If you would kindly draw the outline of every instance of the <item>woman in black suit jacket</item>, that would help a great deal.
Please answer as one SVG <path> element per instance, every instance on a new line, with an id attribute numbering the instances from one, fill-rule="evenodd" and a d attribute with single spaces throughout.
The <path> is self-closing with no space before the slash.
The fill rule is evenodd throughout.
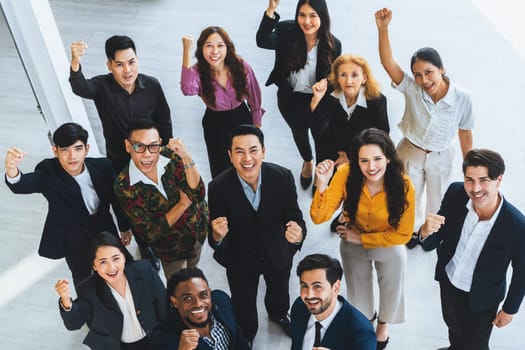
<path id="1" fill-rule="evenodd" d="M 389 124 L 387 110 L 386 98 L 380 91 L 378 82 L 373 75 L 369 64 L 363 57 L 351 54 L 345 54 L 334 61 L 328 79 L 323 79 L 312 86 L 313 94 L 310 107 L 315 119 L 322 128 L 320 128 L 317 143 L 321 160 L 330 159 L 334 161 L 336 166 L 348 162 L 347 153 L 353 138 L 362 131 L 369 128 L 376 128 L 389 133 Z M 334 90 L 331 94 L 327 94 L 328 82 L 333 86 Z"/>
<path id="2" fill-rule="evenodd" d="M 316 129 L 313 124 L 312 115 L 308 110 L 312 94 L 311 86 L 329 73 L 331 63 L 341 52 L 341 43 L 330 31 L 330 18 L 325 0 L 298 0 L 294 20 L 279 22 L 280 16 L 275 12 L 280 0 L 269 0 L 269 4 L 258 29 L 256 38 L 258 47 L 275 50 L 275 65 L 265 85 L 277 84 L 278 88 L 277 96 L 279 109 L 285 120 L 291 129 L 295 143 L 304 162 L 301 173 L 301 185 L 305 189 L 312 183 L 313 157 L 307 130 L 311 128 L 315 141 L 316 137 Z"/>
<path id="3" fill-rule="evenodd" d="M 61 316 L 67 329 L 74 330 L 81 328 L 86 322 L 90 330 L 83 342 L 92 349 L 137 350 L 148 349 L 148 336 L 154 328 L 166 315 L 165 288 L 157 273 L 146 260 L 133 261 L 132 257 L 116 236 L 106 232 L 102 232 L 95 237 L 93 249 L 93 274 L 78 285 L 78 298 L 73 302 L 70 296 L 69 282 L 65 278 L 56 282 L 55 289 L 60 296 L 59 305 Z"/>

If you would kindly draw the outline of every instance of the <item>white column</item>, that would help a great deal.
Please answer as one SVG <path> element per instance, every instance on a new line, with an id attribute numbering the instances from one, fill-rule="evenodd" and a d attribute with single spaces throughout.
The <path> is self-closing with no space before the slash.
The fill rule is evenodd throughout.
<path id="1" fill-rule="evenodd" d="M 80 98 L 74 95 L 68 82 L 70 65 L 53 15 L 48 0 L 0 0 L 0 4 L 10 30 L 40 107 L 43 116 L 51 133 L 59 126 L 64 123 L 73 121 L 78 123 L 88 130 L 90 137 L 90 154 L 95 157 L 100 154 L 85 108 Z"/>

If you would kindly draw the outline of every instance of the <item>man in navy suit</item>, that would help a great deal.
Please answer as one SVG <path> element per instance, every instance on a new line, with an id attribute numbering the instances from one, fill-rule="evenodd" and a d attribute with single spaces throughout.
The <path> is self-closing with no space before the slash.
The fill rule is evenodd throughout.
<path id="1" fill-rule="evenodd" d="M 349 350 L 376 350 L 376 336 L 370 321 L 359 311 L 351 305 L 339 294 L 343 270 L 339 261 L 325 254 L 312 254 L 305 257 L 297 266 L 297 274 L 300 280 L 300 296 L 292 306 L 291 316 L 292 350 L 312 349 Z"/>
<path id="2" fill-rule="evenodd" d="M 195 267 L 183 269 L 172 275 L 168 282 L 167 289 L 168 303 L 172 309 L 165 320 L 159 324 L 150 337 L 149 348 L 156 350 L 184 350 L 188 349 L 209 350 L 213 349 L 236 350 L 247 350 L 251 347 L 243 336 L 235 320 L 231 301 L 228 295 L 220 290 L 211 291 L 206 278 L 201 270 Z"/>
<path id="3" fill-rule="evenodd" d="M 52 148 L 55 158 L 44 159 L 36 167 L 34 172 L 23 174 L 18 168 L 26 153 L 15 147 L 9 148 L 5 161 L 6 173 L 5 182 L 14 194 L 42 193 L 48 202 L 48 211 L 38 252 L 43 257 L 54 259 L 65 258 L 72 275 L 75 286 L 83 279 L 91 274 L 92 259 L 89 255 L 90 246 L 94 236 L 103 230 L 117 235 L 117 230 L 109 210 L 112 205 L 122 232 L 130 230 L 126 219 L 121 215 L 118 204 L 113 192 L 114 173 L 110 161 L 106 158 L 86 158 L 89 148 L 87 131 L 77 123 L 65 123 L 54 132 Z"/>
<path id="4" fill-rule="evenodd" d="M 437 249 L 438 259 L 435 272 L 435 278 L 440 284 L 442 311 L 444 320 L 448 327 L 450 347 L 442 349 L 463 350 L 482 350 L 489 349 L 488 343 L 493 326 L 504 327 L 512 321 L 513 314 L 517 313 L 525 293 L 525 218 L 522 213 L 507 201 L 499 191 L 505 167 L 503 159 L 498 153 L 484 149 L 473 149 L 466 154 L 463 163 L 464 183 L 452 183 L 445 195 L 438 214 L 429 214 L 420 230 L 420 241 L 425 250 Z M 512 276 L 506 292 L 506 277 L 509 264 L 513 266 Z"/>
<path id="5" fill-rule="evenodd" d="M 266 283 L 265 305 L 271 320 L 278 323 L 289 335 L 289 279 L 293 256 L 301 246 L 306 234 L 306 227 L 298 204 L 294 178 L 289 170 L 275 164 L 263 162 L 265 154 L 264 138 L 260 129 L 251 125 L 241 125 L 231 132 L 228 152 L 233 166 L 216 177 L 209 185 L 208 199 L 211 221 L 211 228 L 208 235 L 208 241 L 215 251 L 214 258 L 225 267 L 233 302 L 235 313 L 244 334 L 251 342 L 254 338 L 258 327 L 256 303 L 259 279 L 262 274 Z"/>

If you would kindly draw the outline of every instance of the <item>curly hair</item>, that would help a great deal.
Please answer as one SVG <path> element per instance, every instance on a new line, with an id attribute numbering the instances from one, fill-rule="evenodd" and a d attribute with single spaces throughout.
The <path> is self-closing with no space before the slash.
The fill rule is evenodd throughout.
<path id="1" fill-rule="evenodd" d="M 216 101 L 215 90 L 212 83 L 213 79 L 213 73 L 209 64 L 204 57 L 203 52 L 203 47 L 210 35 L 217 33 L 222 39 L 226 45 L 227 51 L 224 61 L 225 66 L 229 69 L 232 77 L 232 84 L 236 93 L 236 97 L 238 101 L 242 101 L 248 94 L 247 87 L 247 78 L 242 59 L 236 53 L 234 45 L 226 31 L 222 28 L 217 26 L 209 26 L 202 31 L 198 40 L 195 55 L 197 59 L 197 66 L 201 83 L 201 96 L 208 106 L 215 107 Z"/>
<path id="2" fill-rule="evenodd" d="M 386 193 L 387 201 L 387 207 L 389 215 L 388 223 L 393 227 L 397 228 L 402 215 L 409 205 L 407 195 L 409 187 L 407 182 L 403 179 L 404 171 L 404 166 L 397 154 L 394 144 L 386 132 L 375 128 L 370 128 L 363 131 L 354 138 L 348 151 L 351 170 L 346 185 L 348 195 L 344 206 L 352 224 L 355 222 L 358 205 L 363 186 L 364 176 L 359 167 L 359 152 L 361 147 L 365 145 L 377 145 L 389 161 L 386 168 L 383 186 Z"/>
<path id="3" fill-rule="evenodd" d="M 330 83 L 334 88 L 334 91 L 338 93 L 342 90 L 337 81 L 339 72 L 338 72 L 340 65 L 352 63 L 355 64 L 361 68 L 365 77 L 366 75 L 366 81 L 364 85 L 365 96 L 367 100 L 377 99 L 381 94 L 379 84 L 373 75 L 371 68 L 369 64 L 364 57 L 358 55 L 350 54 L 347 54 L 340 56 L 333 62 L 330 73 L 327 78 Z"/>
<path id="4" fill-rule="evenodd" d="M 317 13 L 319 17 L 321 25 L 317 33 L 318 43 L 318 65 L 323 64 L 330 67 L 336 55 L 336 46 L 333 36 L 330 31 L 330 18 L 326 2 L 325 0 L 299 0 L 297 4 L 295 15 L 295 29 L 294 33 L 295 39 L 290 44 L 295 46 L 291 52 L 298 53 L 289 57 L 286 63 L 287 67 L 290 72 L 295 72 L 301 69 L 305 66 L 307 59 L 307 49 L 305 37 L 298 23 L 298 16 L 301 7 L 306 4 L 312 7 Z"/>

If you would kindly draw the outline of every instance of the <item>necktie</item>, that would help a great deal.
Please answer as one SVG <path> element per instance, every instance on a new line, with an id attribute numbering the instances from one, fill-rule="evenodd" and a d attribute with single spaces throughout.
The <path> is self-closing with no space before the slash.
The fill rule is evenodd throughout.
<path id="1" fill-rule="evenodd" d="M 316 321 L 315 324 L 315 336 L 314 345 L 312 346 L 316 347 L 320 346 L 321 336 L 321 332 L 322 324 L 318 321 Z"/>

